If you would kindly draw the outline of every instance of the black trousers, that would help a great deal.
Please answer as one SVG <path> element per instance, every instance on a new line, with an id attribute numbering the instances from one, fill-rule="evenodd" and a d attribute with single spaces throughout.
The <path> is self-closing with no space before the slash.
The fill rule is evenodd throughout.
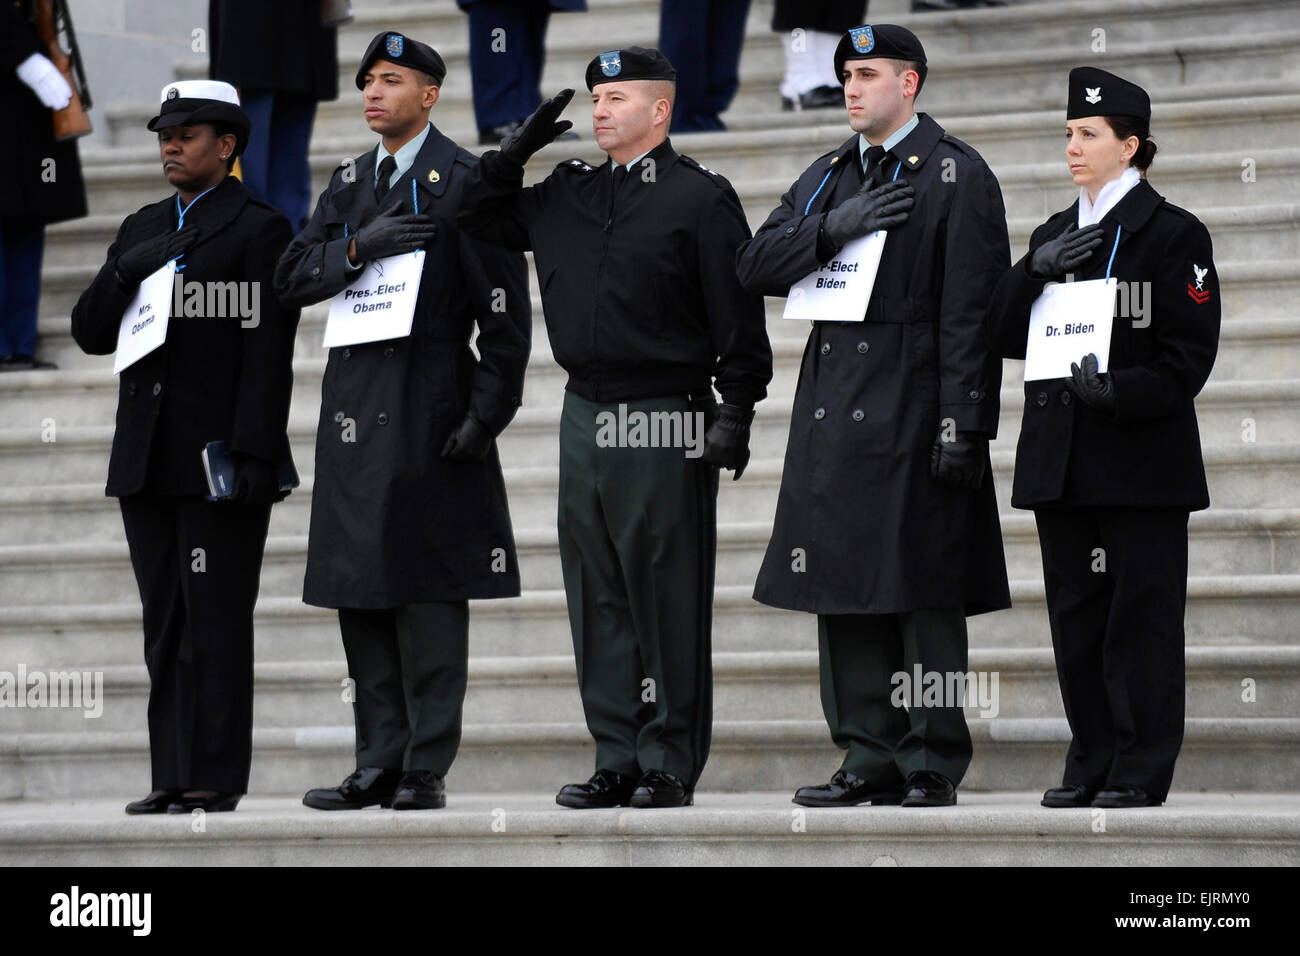
<path id="1" fill-rule="evenodd" d="M 1187 510 L 1179 509 L 1097 508 L 1042 509 L 1035 512 L 1043 561 L 1047 606 L 1063 702 L 1072 735 L 1062 783 L 1069 786 L 1133 785 L 1162 800 L 1167 797 L 1182 739 L 1185 708 L 1185 615 L 1187 572 Z"/>
<path id="2" fill-rule="evenodd" d="M 718 469 L 676 447 L 603 447 L 597 434 L 600 414 L 618 415 L 619 403 L 598 404 L 566 391 L 561 421 L 558 514 L 559 546 L 580 692 L 587 724 L 596 745 L 595 766 L 635 777 L 652 769 L 674 774 L 693 789 L 703 769 L 710 749 L 712 714 L 711 624 L 715 561 Z M 713 412 L 711 402 L 694 407 L 683 397 L 627 401 L 628 414 L 662 412 L 699 415 L 695 436 L 701 439 Z"/>
<path id="3" fill-rule="evenodd" d="M 198 496 L 134 495 L 119 499 L 126 536 L 143 607 L 144 655 L 150 681 L 148 715 L 153 789 L 188 789 L 246 793 L 251 763 L 253 710 L 253 617 L 271 506 L 210 502 Z"/>
<path id="4" fill-rule="evenodd" d="M 957 785 L 965 774 L 972 756 L 972 743 L 961 700 L 923 702 L 920 694 L 895 694 L 902 685 L 894 680 L 900 674 L 912 679 L 919 664 L 922 673 L 966 674 L 969 644 L 963 608 L 922 609 L 894 614 L 818 615 L 820 688 L 823 709 L 834 743 L 847 753 L 841 767 L 885 790 L 900 788 L 910 773 L 925 770 L 941 773 Z M 910 706 L 900 706 L 900 695 Z"/>
<path id="5" fill-rule="evenodd" d="M 353 680 L 357 767 L 429 771 L 444 777 L 455 759 L 461 737 L 462 712 L 467 682 L 468 634 L 468 605 L 465 600 L 411 605 L 379 610 L 339 609 L 340 626 L 350 676 Z"/>

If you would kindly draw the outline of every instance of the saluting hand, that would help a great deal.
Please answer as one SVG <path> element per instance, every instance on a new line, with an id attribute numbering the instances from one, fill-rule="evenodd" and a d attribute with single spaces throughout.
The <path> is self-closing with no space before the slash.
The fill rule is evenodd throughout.
<path id="1" fill-rule="evenodd" d="M 1029 264 L 1029 275 L 1039 279 L 1056 279 L 1061 278 L 1086 262 L 1103 240 L 1103 229 L 1100 224 L 1094 224 L 1079 230 L 1073 222 L 1060 235 L 1044 243 L 1034 251 Z"/>
<path id="2" fill-rule="evenodd" d="M 739 480 L 750 458 L 749 444 L 750 436 L 750 425 L 754 416 L 754 410 L 721 403 L 717 407 L 715 419 L 706 432 L 701 458 L 706 463 L 733 470 L 733 480 Z"/>
<path id="3" fill-rule="evenodd" d="M 1098 373 L 1099 362 L 1095 354 L 1091 353 L 1083 357 L 1081 364 L 1071 363 L 1071 378 L 1068 384 L 1072 391 L 1085 403 L 1102 411 L 1112 412 L 1116 405 L 1113 379 L 1109 373 Z"/>
<path id="4" fill-rule="evenodd" d="M 977 490 L 982 484 L 986 468 L 988 439 L 973 434 L 959 431 L 951 441 L 945 440 L 942 430 L 932 447 L 931 474 L 935 479 L 950 486 L 967 490 Z"/>
<path id="5" fill-rule="evenodd" d="M 822 229 L 826 238 L 838 248 L 853 239 L 867 235 L 881 229 L 891 229 L 903 225 L 908 219 L 915 202 L 915 188 L 904 181 L 893 180 L 870 190 L 866 184 L 853 196 L 826 214 Z"/>
<path id="6" fill-rule="evenodd" d="M 523 165 L 535 153 L 572 127 L 572 121 L 556 121 L 574 95 L 574 89 L 566 88 L 555 96 L 544 100 L 534 112 L 512 133 L 500 145 L 500 153 Z"/>
<path id="7" fill-rule="evenodd" d="M 144 279 L 170 261 L 182 255 L 191 248 L 198 236 L 198 227 L 191 223 L 181 228 L 141 242 L 120 254 L 115 264 L 115 272 L 120 287 L 127 292 L 136 288 Z"/>
<path id="8" fill-rule="evenodd" d="M 400 206 L 383 212 L 358 230 L 354 242 L 356 262 L 367 262 L 412 251 L 428 244 L 435 237 L 437 229 L 436 223 L 429 215 L 403 213 Z"/>

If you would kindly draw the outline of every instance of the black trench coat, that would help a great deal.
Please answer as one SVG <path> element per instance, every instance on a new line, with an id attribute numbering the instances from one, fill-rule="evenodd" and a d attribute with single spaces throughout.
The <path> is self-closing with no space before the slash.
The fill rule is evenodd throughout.
<path id="1" fill-rule="evenodd" d="M 1075 280 L 1103 279 L 1114 247 L 1111 275 L 1132 290 L 1116 298 L 1109 364 L 1115 387 L 1116 407 L 1113 413 L 1100 412 L 1073 397 L 1066 379 L 1027 381 L 1011 503 L 1014 507 L 1109 506 L 1208 508 L 1209 501 L 1194 400 L 1210 374 L 1217 352 L 1222 307 L 1209 232 L 1193 214 L 1167 202 L 1143 179 L 1101 220 L 1105 240 L 1091 259 L 1076 271 Z M 1026 271 L 1031 252 L 1078 220 L 1077 202 L 1038 227 L 1030 238 L 1030 252 L 1000 280 L 987 313 L 994 344 L 1005 357 L 1024 359 L 1030 310 L 1046 283 L 1030 277 Z"/>
<path id="2" fill-rule="evenodd" d="M 996 179 L 975 150 L 948 135 L 924 113 L 920 123 L 892 152 L 903 164 L 898 177 L 916 188 L 916 202 L 908 222 L 888 237 L 864 322 L 815 322 L 803 356 L 772 537 L 755 587 L 755 599 L 772 606 L 823 614 L 894 613 L 924 608 L 963 607 L 969 615 L 1011 606 L 991 467 L 978 491 L 955 490 L 931 477 L 931 452 L 943 419 L 952 419 L 956 429 L 995 438 L 999 411 L 1000 358 L 988 348 L 983 321 L 989 292 L 1010 263 L 1004 206 Z M 838 149 L 819 158 L 801 175 L 737 259 L 742 282 L 753 291 L 783 297 L 790 285 L 818 267 L 817 236 L 822 214 L 858 190 L 858 139 L 856 135 Z"/>
<path id="3" fill-rule="evenodd" d="M 331 349 L 322 388 L 304 601 L 322 607 L 385 608 L 415 603 L 515 596 L 520 593 L 518 567 L 504 484 L 495 443 L 484 461 L 454 461 L 440 456 L 446 440 L 470 410 L 497 436 L 512 419 L 519 405 L 530 346 L 531 310 L 523 256 L 469 239 L 455 225 L 463 184 L 478 158 L 432 128 L 412 167 L 385 195 L 382 208 L 398 205 L 412 212 L 412 180 L 419 192 L 419 211 L 434 216 L 439 230 L 428 247 L 410 337 Z M 379 212 L 373 189 L 375 151 L 371 150 L 335 171 L 308 224 L 284 253 L 276 272 L 276 287 L 287 302 L 305 304 L 330 298 L 356 278 L 345 269 L 348 239 Z M 349 421 L 355 423 L 355 442 L 342 440 Z M 476 321 L 478 360 L 468 344 Z"/>

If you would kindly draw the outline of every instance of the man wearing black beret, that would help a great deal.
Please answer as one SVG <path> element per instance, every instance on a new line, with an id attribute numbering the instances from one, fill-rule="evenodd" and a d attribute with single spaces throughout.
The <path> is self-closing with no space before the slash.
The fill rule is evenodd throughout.
<path id="1" fill-rule="evenodd" d="M 464 187 L 478 159 L 428 122 L 447 69 L 435 49 L 396 32 L 383 32 L 370 43 L 356 76 L 368 124 L 381 143 L 335 170 L 305 230 L 295 238 L 278 263 L 275 286 L 285 300 L 304 305 L 334 297 L 359 278 L 365 264 L 421 249 L 426 253 L 409 336 L 331 348 L 323 382 L 304 596 L 307 604 L 337 609 L 354 694 L 357 770 L 337 787 L 311 790 L 303 803 L 320 810 L 356 809 L 377 804 L 398 809 L 438 808 L 446 804 L 444 777 L 459 747 L 468 650 L 468 599 L 518 596 L 520 584 L 504 483 L 494 440 L 517 412 L 529 352 L 531 312 L 523 256 L 468 239 L 455 225 Z M 477 358 L 468 345 L 477 323 Z"/>
<path id="2" fill-rule="evenodd" d="M 854 136 L 817 160 L 801 175 L 738 257 L 740 280 L 751 291 L 784 297 L 793 284 L 844 254 L 841 266 L 857 266 L 855 241 L 884 229 L 887 233 L 865 313 L 814 322 L 800 373 L 772 537 L 755 588 L 755 598 L 768 605 L 818 614 L 821 698 L 833 741 L 848 754 L 828 784 L 799 789 L 794 802 L 809 806 L 845 806 L 868 802 L 926 806 L 951 804 L 972 755 L 961 699 L 922 700 L 919 687 L 898 706 L 896 674 L 966 674 L 967 616 L 1011 605 L 987 443 L 997 434 L 1001 362 L 985 342 L 983 316 L 990 290 L 1010 263 L 1007 229 L 999 185 L 980 155 L 913 107 L 929 70 L 921 42 L 903 26 L 859 26 L 846 32 L 833 55 Z"/>
<path id="3" fill-rule="evenodd" d="M 593 778 L 561 789 L 556 802 L 572 808 L 688 806 L 708 753 L 711 730 L 711 621 L 719 466 L 741 475 L 748 460 L 749 423 L 772 375 L 762 301 L 739 286 L 734 269 L 735 252 L 750 234 L 737 194 L 725 179 L 675 151 L 667 137 L 675 92 L 675 70 L 657 50 L 632 47 L 600 53 L 587 67 L 595 140 L 610 157 L 597 168 L 575 159 L 562 162 L 540 184 L 521 189 L 525 161 L 572 124 L 557 121 L 573 90 L 546 101 L 499 149 L 484 155 L 467 189 L 460 221 L 467 231 L 511 249 L 533 251 L 553 355 L 568 374 L 560 429 L 559 544 L 582 702 L 596 748 Z M 660 441 L 637 435 L 633 422 L 648 420 Z"/>

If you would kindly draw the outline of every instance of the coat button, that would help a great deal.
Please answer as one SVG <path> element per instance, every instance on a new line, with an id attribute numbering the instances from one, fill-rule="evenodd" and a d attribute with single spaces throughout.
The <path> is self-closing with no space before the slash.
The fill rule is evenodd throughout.
<path id="1" fill-rule="evenodd" d="M 1061 393 L 1060 400 L 1063 405 L 1069 405 L 1072 400 L 1072 395 L 1070 391 L 1066 390 Z"/>
<path id="2" fill-rule="evenodd" d="M 831 343 L 824 343 L 821 348 L 821 354 L 826 355 L 830 354 L 831 350 Z"/>
<path id="3" fill-rule="evenodd" d="M 377 423 L 382 426 L 387 424 L 389 420 L 388 414 L 384 412 L 380 412 L 377 416 Z"/>
<path id="4" fill-rule="evenodd" d="M 345 417 L 344 412 L 340 410 L 335 413 L 334 418 L 335 423 L 342 423 Z"/>
<path id="5" fill-rule="evenodd" d="M 352 353 L 350 348 L 345 348 L 343 352 L 343 358 L 346 360 L 351 358 Z"/>
<path id="6" fill-rule="evenodd" d="M 152 388 L 152 394 L 155 396 L 161 395 L 162 387 L 161 383 L 155 383 Z"/>
<path id="7" fill-rule="evenodd" d="M 865 341 L 860 341 L 857 345 L 857 350 L 860 354 L 864 354 L 868 352 L 869 348 L 869 344 Z"/>
<path id="8" fill-rule="evenodd" d="M 824 418 L 826 413 L 824 408 L 819 408 L 814 411 L 814 417 L 816 420 L 820 420 Z"/>
<path id="9" fill-rule="evenodd" d="M 852 412 L 852 419 L 856 422 L 861 422 L 865 416 L 863 410 L 857 409 Z"/>
<path id="10" fill-rule="evenodd" d="M 796 230 L 796 226 L 790 224 L 785 230 L 785 234 L 788 236 L 794 234 Z"/>
<path id="11" fill-rule="evenodd" d="M 1036 402 L 1040 407 L 1044 407 L 1048 404 L 1049 398 L 1046 392 L 1039 392 L 1036 397 Z"/>
<path id="12" fill-rule="evenodd" d="M 383 353 L 385 357 L 391 357 L 396 353 L 393 347 L 390 346 L 385 348 Z"/>
<path id="13" fill-rule="evenodd" d="M 137 387 L 136 383 L 132 382 L 128 384 L 126 389 L 128 396 L 135 396 L 137 392 Z"/>
<path id="14" fill-rule="evenodd" d="M 319 276 L 320 272 L 320 267 L 317 266 L 312 269 L 311 273 L 313 277 Z"/>
<path id="15" fill-rule="evenodd" d="M 973 389 L 969 391 L 968 396 L 971 400 L 978 400 L 981 396 L 982 393 L 977 389 Z"/>

